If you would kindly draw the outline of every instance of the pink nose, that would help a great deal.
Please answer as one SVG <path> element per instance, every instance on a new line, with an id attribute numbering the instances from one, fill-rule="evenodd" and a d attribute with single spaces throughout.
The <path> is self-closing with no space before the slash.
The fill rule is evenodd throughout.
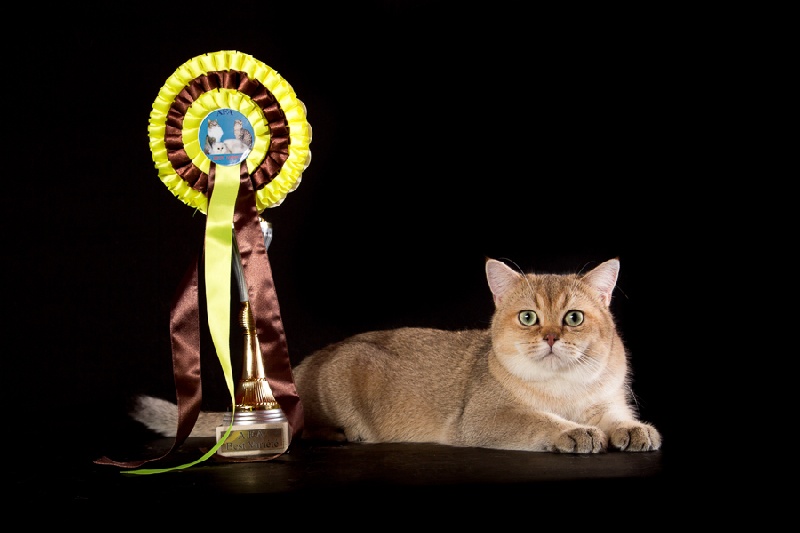
<path id="1" fill-rule="evenodd" d="M 550 347 L 552 347 L 554 343 L 558 339 L 555 334 L 546 334 L 545 339 Z"/>

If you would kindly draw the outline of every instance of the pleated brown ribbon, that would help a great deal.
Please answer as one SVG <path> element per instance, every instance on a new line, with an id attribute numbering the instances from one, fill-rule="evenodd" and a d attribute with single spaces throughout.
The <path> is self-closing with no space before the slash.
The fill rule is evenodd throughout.
<path id="1" fill-rule="evenodd" d="M 274 396 L 287 418 L 290 428 L 290 441 L 302 432 L 304 420 L 303 407 L 294 382 L 280 310 L 264 239 L 259 220 L 252 181 L 244 161 L 240 166 L 240 184 L 234 212 L 233 230 L 239 250 L 250 303 L 255 319 L 260 348 L 265 360 L 265 372 Z M 174 442 L 170 449 L 160 456 L 144 460 L 116 461 L 105 456 L 93 461 L 97 464 L 111 465 L 127 468 L 137 468 L 146 463 L 164 459 L 183 444 L 190 434 L 201 410 L 202 390 L 200 364 L 200 339 L 198 261 L 194 261 L 180 283 L 173 302 L 170 315 L 170 328 L 178 413 L 178 423 Z M 281 454 L 271 456 L 234 459 L 234 462 L 260 461 L 273 459 Z M 213 192 L 215 165 L 209 171 L 209 198 Z"/>

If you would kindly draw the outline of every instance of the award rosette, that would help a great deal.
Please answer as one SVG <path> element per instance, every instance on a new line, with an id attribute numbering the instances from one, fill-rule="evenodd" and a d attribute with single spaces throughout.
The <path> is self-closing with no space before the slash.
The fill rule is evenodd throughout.
<path id="1" fill-rule="evenodd" d="M 238 260 L 248 300 L 271 392 L 288 420 L 292 438 L 302 432 L 303 410 L 293 380 L 278 303 L 259 215 L 267 208 L 278 206 L 298 186 L 310 160 L 311 128 L 306 118 L 306 109 L 289 84 L 275 70 L 251 56 L 235 51 L 221 51 L 196 57 L 181 65 L 166 81 L 153 104 L 148 128 L 151 153 L 160 179 L 179 200 L 207 216 L 202 256 L 209 330 L 232 400 L 232 411 L 236 409 L 230 353 L 231 265 Z M 194 263 L 181 282 L 171 309 L 170 326 L 179 421 L 173 447 L 159 458 L 122 462 L 103 457 L 94 462 L 132 468 L 166 457 L 187 439 L 199 415 L 201 405 L 199 295 L 199 260 Z M 133 470 L 128 473 L 152 473 L 189 467 L 213 455 L 228 435 L 230 428 L 211 450 L 194 462 L 174 468 Z"/>

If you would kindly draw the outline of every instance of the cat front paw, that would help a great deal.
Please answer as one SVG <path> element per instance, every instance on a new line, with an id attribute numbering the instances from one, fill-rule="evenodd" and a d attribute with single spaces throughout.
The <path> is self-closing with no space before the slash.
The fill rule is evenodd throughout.
<path id="1" fill-rule="evenodd" d="M 648 424 L 641 423 L 621 425 L 612 431 L 610 437 L 611 446 L 616 449 L 623 451 L 635 452 L 640 451 L 651 451 L 658 450 L 661 446 L 661 435 L 654 427 Z"/>
<path id="2" fill-rule="evenodd" d="M 592 427 L 577 427 L 565 431 L 560 434 L 553 445 L 553 451 L 564 453 L 599 453 L 606 450 L 608 441 L 605 433 L 598 428 Z"/>

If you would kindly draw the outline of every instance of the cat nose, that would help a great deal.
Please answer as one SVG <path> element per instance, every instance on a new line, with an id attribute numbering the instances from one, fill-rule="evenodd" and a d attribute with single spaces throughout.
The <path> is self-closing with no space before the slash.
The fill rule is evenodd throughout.
<path id="1" fill-rule="evenodd" d="M 552 347 L 554 343 L 559 338 L 554 334 L 550 333 L 545 335 L 545 339 L 549 346 Z"/>

